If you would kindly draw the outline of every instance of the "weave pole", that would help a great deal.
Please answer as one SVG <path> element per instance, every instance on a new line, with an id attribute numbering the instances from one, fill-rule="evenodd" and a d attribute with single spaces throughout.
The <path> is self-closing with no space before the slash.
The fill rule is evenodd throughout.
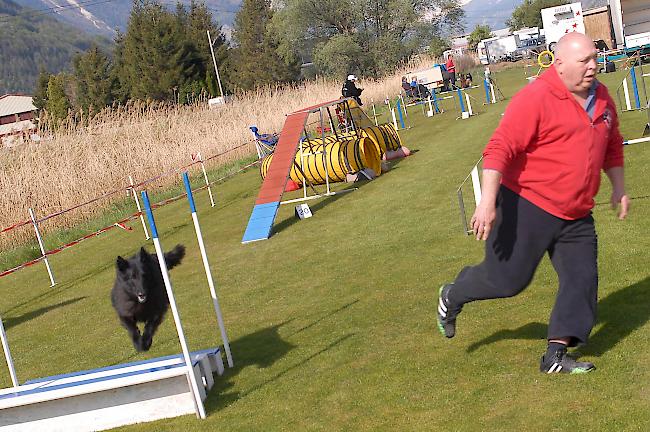
<path id="1" fill-rule="evenodd" d="M 42 255 L 51 283 L 50 287 L 54 287 L 56 284 L 49 262 L 47 256 L 36 220 L 32 208 L 29 208 L 28 210 L 34 227 L 37 239 Z"/>
<path id="2" fill-rule="evenodd" d="M 141 194 L 144 204 L 156 253 L 161 271 L 173 316 L 178 336 L 181 346 L 186 369 L 191 391 L 194 398 L 197 416 L 202 419 L 206 418 L 205 409 L 200 394 L 195 374 L 192 365 L 190 356 L 179 313 L 177 308 L 169 275 L 162 248 L 159 241 L 157 230 L 148 195 L 146 191 L 142 191 Z"/>
<path id="3" fill-rule="evenodd" d="M 207 279 L 219 327 L 227 358 L 228 366 L 232 368 L 234 364 L 233 363 L 228 337 L 225 328 L 221 311 L 214 284 L 214 282 L 205 247 L 196 209 L 192 191 L 187 170 L 182 175 L 193 221 L 196 234 Z"/>
<path id="4" fill-rule="evenodd" d="M 146 225 L 142 211 L 141 206 L 134 187 L 134 183 L 132 178 L 133 177 L 129 175 L 130 189 L 131 189 L 132 195 L 135 201 L 137 209 L 140 214 L 139 216 L 143 229 L 146 239 L 147 240 L 151 239 L 147 230 Z"/>
<path id="5" fill-rule="evenodd" d="M 203 174 L 206 186 L 208 191 L 211 204 L 211 208 L 215 206 L 215 201 L 214 203 L 213 195 L 210 182 L 209 181 L 205 167 L 203 159 L 200 152 L 198 153 L 197 154 L 197 158 L 200 164 Z"/>
<path id="6" fill-rule="evenodd" d="M 5 330 L 0 316 L 0 337 L 7 364 L 10 374 L 13 386 L 18 388 L 19 384 L 15 369 L 10 351 L 8 342 Z"/>

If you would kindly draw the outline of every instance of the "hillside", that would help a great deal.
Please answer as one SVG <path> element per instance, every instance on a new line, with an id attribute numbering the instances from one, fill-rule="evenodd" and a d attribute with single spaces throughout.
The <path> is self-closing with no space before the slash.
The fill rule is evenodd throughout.
<path id="1" fill-rule="evenodd" d="M 77 29 L 62 23 L 48 15 L 38 14 L 29 9 L 22 7 L 10 0 L 0 0 L 0 75 L 0 94 L 10 92 L 29 92 L 33 91 L 39 68 L 44 66 L 50 73 L 57 73 L 68 68 L 74 54 L 86 50 L 94 43 L 105 49 L 109 47 L 111 43 L 108 39 L 87 34 Z"/>
<path id="2" fill-rule="evenodd" d="M 86 32 L 111 37 L 115 36 L 116 30 L 125 31 L 134 0 L 99 0 L 80 2 L 73 0 L 62 0 L 57 2 L 58 7 L 54 7 L 50 0 L 15 0 L 18 5 L 42 11 L 48 11 L 48 15 Z M 232 27 L 235 15 L 241 4 L 241 0 L 203 0 L 217 22 L 227 28 Z M 159 2 L 171 9 L 175 8 L 176 2 L 171 0 L 163 0 Z M 179 2 L 188 6 L 191 0 L 181 0 Z"/>

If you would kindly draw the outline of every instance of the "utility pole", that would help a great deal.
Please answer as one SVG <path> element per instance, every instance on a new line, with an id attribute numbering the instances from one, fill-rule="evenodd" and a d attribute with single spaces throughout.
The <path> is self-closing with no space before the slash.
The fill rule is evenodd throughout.
<path id="1" fill-rule="evenodd" d="M 214 42 L 212 41 L 211 36 L 209 30 L 207 30 L 207 34 L 209 42 L 211 52 L 214 66 L 218 83 L 221 97 L 223 102 L 225 102 L 224 95 L 221 82 L 219 73 L 215 56 L 213 46 Z"/>

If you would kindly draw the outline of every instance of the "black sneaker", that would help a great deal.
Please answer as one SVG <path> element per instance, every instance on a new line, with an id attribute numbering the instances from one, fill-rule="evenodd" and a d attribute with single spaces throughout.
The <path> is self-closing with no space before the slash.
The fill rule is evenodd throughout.
<path id="1" fill-rule="evenodd" d="M 462 307 L 455 307 L 451 305 L 448 299 L 448 294 L 453 284 L 446 284 L 440 287 L 439 292 L 439 299 L 437 307 L 437 322 L 440 333 L 448 338 L 454 338 L 455 332 L 456 317 L 461 311 Z"/>
<path id="2" fill-rule="evenodd" d="M 546 356 L 546 354 L 541 358 L 540 369 L 541 372 L 549 374 L 556 373 L 583 374 L 595 370 L 595 366 L 589 362 L 581 362 L 577 361 L 567 354 L 566 348 L 557 350 L 553 355 Z"/>

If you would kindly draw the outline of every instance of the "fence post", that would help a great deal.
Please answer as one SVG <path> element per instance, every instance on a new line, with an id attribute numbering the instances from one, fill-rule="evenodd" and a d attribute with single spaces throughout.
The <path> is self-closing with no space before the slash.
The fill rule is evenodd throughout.
<path id="1" fill-rule="evenodd" d="M 197 154 L 197 158 L 200 163 L 204 178 L 208 191 L 211 204 L 211 207 L 214 207 L 215 205 L 211 188 L 207 174 L 202 157 L 201 153 L 199 151 Z"/>
<path id="2" fill-rule="evenodd" d="M 35 231 L 36 235 L 46 268 L 51 282 L 51 287 L 54 287 L 56 284 L 49 262 L 46 253 L 42 240 L 34 214 L 32 208 L 28 208 L 29 212 Z"/>
<path id="3" fill-rule="evenodd" d="M 132 176 L 129 175 L 130 189 L 132 193 L 132 195 L 136 203 L 137 209 L 140 214 L 139 215 L 140 220 L 142 225 L 146 240 L 150 239 L 144 218 L 144 217 L 139 200 L 135 191 L 134 184 L 134 180 L 133 182 Z"/>

